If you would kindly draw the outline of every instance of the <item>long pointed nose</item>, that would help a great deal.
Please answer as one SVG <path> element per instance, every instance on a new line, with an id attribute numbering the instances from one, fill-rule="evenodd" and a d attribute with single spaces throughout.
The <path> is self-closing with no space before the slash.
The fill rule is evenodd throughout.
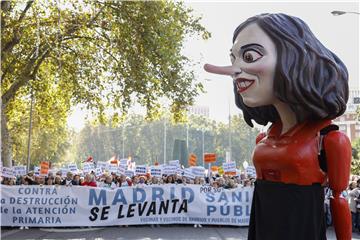
<path id="1" fill-rule="evenodd" d="M 205 71 L 212 73 L 223 75 L 225 75 L 232 76 L 235 72 L 234 68 L 231 66 L 217 66 L 209 64 L 205 64 L 204 67 Z"/>

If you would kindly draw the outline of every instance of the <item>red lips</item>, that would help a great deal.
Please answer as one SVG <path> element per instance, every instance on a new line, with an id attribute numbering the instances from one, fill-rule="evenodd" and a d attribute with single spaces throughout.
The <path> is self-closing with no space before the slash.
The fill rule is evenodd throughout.
<path id="1" fill-rule="evenodd" d="M 235 81 L 237 89 L 237 92 L 240 93 L 241 93 L 247 90 L 255 81 L 253 80 L 242 78 L 237 78 Z"/>

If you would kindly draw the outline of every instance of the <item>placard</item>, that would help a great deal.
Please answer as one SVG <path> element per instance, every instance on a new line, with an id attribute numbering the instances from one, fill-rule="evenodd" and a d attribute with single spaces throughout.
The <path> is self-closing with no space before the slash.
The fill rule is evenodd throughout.
<path id="1" fill-rule="evenodd" d="M 27 174 L 27 170 L 26 172 L 27 167 L 23 165 L 21 166 L 14 166 L 13 169 L 16 176 L 23 176 Z"/>
<path id="2" fill-rule="evenodd" d="M 216 162 L 216 154 L 214 153 L 205 153 L 204 156 L 204 162 L 207 163 L 212 163 Z"/>
<path id="3" fill-rule="evenodd" d="M 160 166 L 151 166 L 150 168 L 150 172 L 151 176 L 156 177 L 162 177 L 162 167 Z"/>
<path id="4" fill-rule="evenodd" d="M 205 173 L 205 168 L 201 166 L 196 166 L 198 167 L 191 167 L 192 172 L 195 176 L 200 177 L 204 177 Z"/>
<path id="5" fill-rule="evenodd" d="M 233 162 L 229 162 L 223 163 L 223 169 L 225 173 L 231 172 L 235 172 L 236 174 L 236 162 L 232 161 Z"/>
<path id="6" fill-rule="evenodd" d="M 135 171 L 135 175 L 145 175 L 147 173 L 147 169 L 146 165 L 138 165 L 137 167 L 136 165 Z"/>
<path id="7" fill-rule="evenodd" d="M 134 171 L 130 170 L 126 170 L 125 172 L 125 176 L 132 178 L 135 174 L 134 175 Z"/>
<path id="8" fill-rule="evenodd" d="M 46 176 L 48 175 L 49 167 L 49 162 L 45 161 L 42 161 L 40 164 L 40 175 L 42 176 Z"/>
<path id="9" fill-rule="evenodd" d="M 91 162 L 87 162 L 83 163 L 83 172 L 85 173 L 89 173 L 94 170 L 94 164 Z"/>
<path id="10" fill-rule="evenodd" d="M 176 174 L 178 167 L 179 166 L 173 165 L 164 165 L 163 170 L 163 174 L 167 175 L 171 175 Z"/>
<path id="11" fill-rule="evenodd" d="M 11 178 L 15 177 L 15 171 L 11 168 L 6 167 L 2 167 L 1 176 L 4 177 Z"/>
<path id="12" fill-rule="evenodd" d="M 101 168 L 103 172 L 106 170 L 108 170 L 108 163 L 106 162 L 99 161 L 96 163 L 96 167 L 99 168 Z"/>
<path id="13" fill-rule="evenodd" d="M 193 174 L 192 169 L 188 168 L 184 169 L 184 173 L 183 176 L 190 179 L 195 179 L 195 175 Z"/>
<path id="14" fill-rule="evenodd" d="M 71 163 L 73 164 L 68 164 L 68 171 L 73 172 L 71 173 L 77 174 L 78 172 L 78 168 L 76 163 Z"/>

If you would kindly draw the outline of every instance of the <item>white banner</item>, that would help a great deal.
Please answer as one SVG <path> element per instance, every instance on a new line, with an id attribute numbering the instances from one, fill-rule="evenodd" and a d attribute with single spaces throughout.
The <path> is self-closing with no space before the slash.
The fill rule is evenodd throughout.
<path id="1" fill-rule="evenodd" d="M 220 189 L 198 185 L 170 185 L 153 185 L 140 188 L 117 188 L 113 190 L 79 186 L 64 187 L 52 186 L 1 186 L 1 226 L 55 227 L 78 226 L 96 226 L 158 224 L 179 224 L 232 225 L 243 226 L 249 224 L 253 188 Z"/>

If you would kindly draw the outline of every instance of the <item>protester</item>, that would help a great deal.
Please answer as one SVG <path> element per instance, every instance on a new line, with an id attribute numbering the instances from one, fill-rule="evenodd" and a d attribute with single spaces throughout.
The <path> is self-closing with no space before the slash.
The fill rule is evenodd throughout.
<path id="1" fill-rule="evenodd" d="M 50 186 L 54 184 L 54 177 L 48 177 L 46 180 L 46 185 L 50 185 Z"/>
<path id="2" fill-rule="evenodd" d="M 99 187 L 110 189 L 115 189 L 117 187 L 115 182 L 113 182 L 113 176 L 111 175 L 106 175 L 105 179 L 101 184 Z"/>
<path id="3" fill-rule="evenodd" d="M 84 186 L 97 187 L 96 181 L 95 180 L 95 176 L 93 174 L 87 173 L 85 176 L 84 182 L 80 185 Z"/>
<path id="4" fill-rule="evenodd" d="M 360 198 L 359 200 L 360 194 L 359 181 L 358 179 L 358 183 L 354 182 L 350 182 L 348 191 L 349 199 L 348 198 L 352 219 L 352 231 L 354 232 L 357 231 L 355 230 L 360 231 L 360 226 L 359 221 L 360 223 L 360 216 L 359 218 L 360 212 Z"/>
<path id="5" fill-rule="evenodd" d="M 57 175 L 56 175 L 54 180 L 54 184 L 57 185 L 62 185 L 62 183 L 61 176 Z"/>
<path id="6" fill-rule="evenodd" d="M 76 185 L 76 183 L 73 178 L 73 173 L 71 172 L 67 172 L 66 177 L 62 182 L 61 185 L 69 186 Z"/>

